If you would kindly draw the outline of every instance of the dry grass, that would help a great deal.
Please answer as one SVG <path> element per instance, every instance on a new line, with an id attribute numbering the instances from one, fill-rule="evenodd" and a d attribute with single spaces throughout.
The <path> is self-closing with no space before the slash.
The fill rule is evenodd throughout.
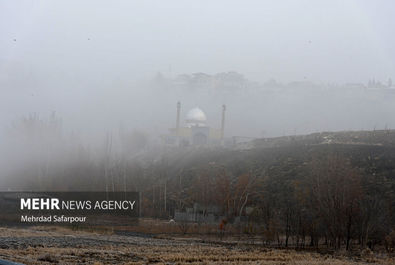
<path id="1" fill-rule="evenodd" d="M 286 250 L 250 249 L 233 248 L 231 249 L 219 246 L 208 246 L 193 245 L 173 247 L 162 246 L 148 247 L 144 246 L 126 247 L 120 247 L 104 246 L 100 248 L 89 248 L 85 249 L 79 248 L 29 248 L 21 250 L 0 250 L 0 257 L 12 259 L 27 264 L 105 264 L 146 264 L 150 263 L 163 264 L 265 264 L 310 264 L 345 265 L 358 264 L 375 263 L 389 265 L 394 264 L 395 259 L 361 259 L 360 261 L 350 260 L 346 258 L 326 256 L 312 253 L 302 253 Z"/>
<path id="2" fill-rule="evenodd" d="M 82 236 L 80 235 L 102 234 L 111 234 L 112 232 L 108 229 L 105 230 L 100 228 L 96 229 L 82 228 L 78 229 L 74 229 L 71 227 L 49 226 L 33 226 L 35 227 L 17 228 L 10 228 L 0 227 L 0 237 L 22 237 L 47 236 L 70 235 L 77 235 Z"/>
<path id="3" fill-rule="evenodd" d="M 26 264 L 94 264 L 98 265 L 111 264 L 181 264 L 260 264 L 264 265 L 279 264 L 298 264 L 316 265 L 320 264 L 331 265 L 344 265 L 373 263 L 386 265 L 395 264 L 395 259 L 387 257 L 378 257 L 372 254 L 351 259 L 341 255 L 337 256 L 325 255 L 309 252 L 300 252 L 292 250 L 284 250 L 270 249 L 256 246 L 240 245 L 205 244 L 192 240 L 179 241 L 169 239 L 169 244 L 157 245 L 138 244 L 134 245 L 127 244 L 113 245 L 105 241 L 99 246 L 76 246 L 62 248 L 58 247 L 36 247 L 0 249 L 0 259 L 12 260 Z M 64 228 L 37 227 L 30 229 L 12 229 L 0 228 L 0 237 L 10 237 L 50 236 L 54 237 L 72 233 L 74 236 L 91 235 L 93 234 L 85 231 L 75 231 Z"/>

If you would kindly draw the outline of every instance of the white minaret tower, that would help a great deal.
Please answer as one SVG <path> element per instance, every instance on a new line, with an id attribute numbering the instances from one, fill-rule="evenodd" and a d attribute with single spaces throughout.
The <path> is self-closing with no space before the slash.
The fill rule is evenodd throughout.
<path id="1" fill-rule="evenodd" d="M 176 125 L 176 137 L 177 145 L 179 144 L 179 140 L 180 128 L 180 118 L 181 104 L 179 100 L 177 103 L 177 108 Z"/>
<path id="2" fill-rule="evenodd" d="M 224 139 L 224 135 L 225 121 L 225 117 L 226 105 L 222 105 L 222 113 L 221 128 L 221 143 L 223 144 Z"/>

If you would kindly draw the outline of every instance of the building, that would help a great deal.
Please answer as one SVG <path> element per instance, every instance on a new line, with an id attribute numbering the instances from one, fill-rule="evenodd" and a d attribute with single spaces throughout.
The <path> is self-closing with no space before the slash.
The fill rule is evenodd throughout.
<path id="1" fill-rule="evenodd" d="M 185 211 L 181 211 L 175 210 L 174 219 L 177 222 L 184 222 L 207 223 L 214 223 L 218 224 L 222 220 L 226 219 L 226 217 L 220 214 L 220 210 L 218 206 L 212 205 L 204 206 L 198 203 L 194 203 L 192 207 L 186 208 Z"/>
<path id="2" fill-rule="evenodd" d="M 177 104 L 176 123 L 176 128 L 169 128 L 169 134 L 162 136 L 166 144 L 180 146 L 194 146 L 215 145 L 219 145 L 223 144 L 224 138 L 225 115 L 226 107 L 224 104 L 222 107 L 222 116 L 221 125 L 220 129 L 212 128 L 207 125 L 207 119 L 206 114 L 198 106 L 188 111 L 185 120 L 185 125 L 181 127 L 180 122 L 181 104 L 179 101 Z"/>

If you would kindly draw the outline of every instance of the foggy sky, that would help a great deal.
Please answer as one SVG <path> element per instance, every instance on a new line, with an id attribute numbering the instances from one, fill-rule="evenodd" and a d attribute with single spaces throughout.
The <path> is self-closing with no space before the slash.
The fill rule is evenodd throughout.
<path id="1" fill-rule="evenodd" d="M 395 19 L 393 15 L 394 1 L 181 1 L 13 1 L 0 0 L 0 124 L 3 128 L 11 121 L 29 113 L 36 112 L 45 117 L 54 110 L 72 127 L 94 130 L 116 127 L 125 122 L 128 126 L 163 130 L 174 125 L 175 102 L 180 99 L 185 102 L 185 108 L 191 108 L 197 105 L 205 107 L 217 125 L 221 104 L 230 102 L 234 105 L 229 107 L 230 121 L 226 124 L 234 129 L 244 128 L 234 133 L 257 135 L 264 130 L 273 135 L 285 134 L 309 124 L 307 130 L 299 129 L 302 133 L 324 129 L 368 129 L 377 124 L 374 116 L 355 124 L 342 120 L 338 124 L 324 125 L 313 122 L 321 120 L 306 110 L 301 112 L 305 117 L 300 120 L 291 119 L 291 125 L 286 125 L 287 109 L 279 120 L 261 123 L 253 132 L 249 133 L 260 111 L 265 111 L 266 119 L 270 109 L 259 109 L 259 102 L 245 113 L 252 119 L 235 119 L 247 105 L 229 97 L 212 99 L 209 103 L 206 98 L 193 95 L 157 95 L 143 83 L 160 72 L 171 79 L 179 74 L 201 72 L 212 74 L 234 70 L 244 75 L 251 81 L 263 82 L 273 78 L 281 82 L 308 80 L 319 84 L 357 82 L 366 83 L 371 77 L 385 82 L 390 77 L 395 78 Z M 386 113 L 391 103 L 386 101 L 380 113 Z M 279 100 L 288 107 L 294 99 Z M 302 110 L 304 105 L 299 97 L 298 109 Z M 389 121 L 383 120 L 378 123 L 383 127 Z M 274 131 L 264 126 L 277 126 Z M 344 100 L 344 106 L 350 103 Z"/>
<path id="2" fill-rule="evenodd" d="M 8 67 L 20 67 L 27 72 L 32 71 L 38 82 L 47 76 L 58 76 L 66 81 L 70 79 L 91 77 L 97 79 L 97 74 L 106 74 L 110 78 L 143 77 L 159 71 L 174 74 L 197 72 L 215 73 L 230 70 L 235 70 L 254 80 L 262 81 L 272 78 L 284 81 L 300 80 L 307 76 L 308 80 L 323 82 L 360 82 L 372 77 L 387 79 L 394 72 L 395 38 L 392 30 L 395 25 L 392 12 L 395 7 L 393 1 L 200 1 L 23 1 L 2 1 L 0 3 L 0 20 L 1 62 Z"/>

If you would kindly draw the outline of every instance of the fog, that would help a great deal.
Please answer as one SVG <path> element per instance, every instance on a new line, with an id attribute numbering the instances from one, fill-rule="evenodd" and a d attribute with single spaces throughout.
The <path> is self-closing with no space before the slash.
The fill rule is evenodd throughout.
<path id="1" fill-rule="evenodd" d="M 168 133 L 168 129 L 176 125 L 176 102 L 181 101 L 181 121 L 183 125 L 188 109 L 198 106 L 206 112 L 208 126 L 220 128 L 222 103 L 227 105 L 225 136 L 270 137 L 326 131 L 386 129 L 395 128 L 395 89 L 390 78 L 395 78 L 395 43 L 393 11 L 395 4 L 391 1 L 209 1 L 2 1 L 0 7 L 0 135 L 4 169 L 19 166 L 28 147 L 17 137 L 18 123 L 29 115 L 48 123 L 53 112 L 59 121 L 63 144 L 77 138 L 80 145 L 101 150 L 107 134 L 117 136 L 120 130 L 144 132 L 152 145 L 161 145 L 160 136 Z M 41 148 L 39 143 L 31 149 Z"/>

